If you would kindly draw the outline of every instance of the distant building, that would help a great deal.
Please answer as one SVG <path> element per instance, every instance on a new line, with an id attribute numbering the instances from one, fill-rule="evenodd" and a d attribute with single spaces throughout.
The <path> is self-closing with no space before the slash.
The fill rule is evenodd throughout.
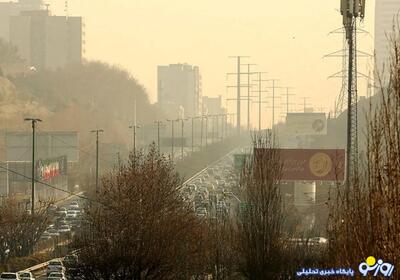
<path id="1" fill-rule="evenodd" d="M 35 11 L 22 11 L 19 15 L 10 17 L 10 35 L 9 33 L 10 42 L 18 48 L 20 56 L 27 61 L 28 65 L 32 66 L 38 69 L 56 69 L 64 66 L 70 63 L 80 63 L 82 59 L 82 17 L 51 16 L 48 10 L 37 10 Z"/>
<path id="2" fill-rule="evenodd" d="M 183 110 L 185 116 L 194 116 L 199 114 L 201 110 L 201 78 L 198 66 L 193 66 L 186 64 L 171 64 L 167 66 L 158 66 L 158 103 L 161 109 L 170 117 L 179 117 Z"/>
<path id="3" fill-rule="evenodd" d="M 17 2 L 0 2 L 0 38 L 6 41 L 9 41 L 10 23 L 10 17 L 19 15 L 21 11 L 27 11 L 40 10 L 44 8 L 43 1 L 41 0 L 20 0 Z"/>
<path id="4" fill-rule="evenodd" d="M 226 112 L 224 108 L 222 106 L 222 96 L 214 97 L 203 96 L 202 107 L 202 114 L 209 114 L 213 115 L 218 114 L 225 114 Z"/>
<path id="5" fill-rule="evenodd" d="M 393 30 L 393 27 L 396 21 L 396 17 L 397 17 L 400 11 L 400 0 L 376 0 L 375 7 L 375 44 L 376 60 L 377 68 L 381 73 L 383 64 L 387 65 L 389 61 L 390 55 L 390 43 L 388 39 Z"/>

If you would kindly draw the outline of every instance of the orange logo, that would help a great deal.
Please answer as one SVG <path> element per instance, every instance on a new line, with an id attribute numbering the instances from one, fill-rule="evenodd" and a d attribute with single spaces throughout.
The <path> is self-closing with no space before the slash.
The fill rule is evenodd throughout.
<path id="1" fill-rule="evenodd" d="M 312 174 L 318 177 L 323 177 L 327 175 L 331 172 L 332 168 L 332 161 L 329 155 L 320 152 L 315 154 L 310 158 L 309 163 L 309 167 Z"/>

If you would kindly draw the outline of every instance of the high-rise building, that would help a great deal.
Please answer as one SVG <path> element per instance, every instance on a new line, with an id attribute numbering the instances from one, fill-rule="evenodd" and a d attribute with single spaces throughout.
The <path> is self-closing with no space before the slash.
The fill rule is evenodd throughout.
<path id="1" fill-rule="evenodd" d="M 222 96 L 214 97 L 203 96 L 202 107 L 202 114 L 209 114 L 213 115 L 220 114 L 225 114 L 226 112 L 222 105 Z"/>
<path id="2" fill-rule="evenodd" d="M 389 63 L 390 53 L 390 44 L 389 39 L 392 33 L 393 28 L 396 24 L 396 18 L 400 11 L 400 0 L 376 0 L 375 13 L 375 41 L 376 63 L 377 68 L 381 73 L 383 70 L 383 64 L 387 65 Z"/>
<path id="3" fill-rule="evenodd" d="M 82 58 L 82 17 L 51 16 L 48 10 L 37 10 L 35 11 L 23 11 L 19 15 L 10 17 L 10 35 L 9 33 L 10 42 L 17 47 L 21 58 L 25 59 L 29 66 L 33 66 L 38 69 L 56 69 L 70 63 L 80 63 Z"/>
<path id="4" fill-rule="evenodd" d="M 199 114 L 201 110 L 201 78 L 198 66 L 193 66 L 186 64 L 171 64 L 167 66 L 158 66 L 158 103 L 160 107 L 168 116 L 173 117 L 189 116 L 194 116 Z"/>
<path id="5" fill-rule="evenodd" d="M 31 11 L 44 9 L 43 0 L 20 0 L 17 2 L 0 2 L 0 38 L 6 41 L 9 41 L 10 21 L 10 17 L 19 15 L 21 11 Z"/>

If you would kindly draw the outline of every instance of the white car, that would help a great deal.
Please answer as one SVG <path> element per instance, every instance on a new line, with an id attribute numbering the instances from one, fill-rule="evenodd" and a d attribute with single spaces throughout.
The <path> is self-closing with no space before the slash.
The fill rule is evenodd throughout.
<path id="1" fill-rule="evenodd" d="M 58 230 L 59 233 L 66 233 L 71 231 L 71 227 L 69 225 L 63 224 L 65 225 L 61 225 Z"/>
<path id="2" fill-rule="evenodd" d="M 57 215 L 64 216 L 67 214 L 67 209 L 64 207 L 60 207 L 62 208 L 59 208 L 57 212 L 59 214 Z"/>
<path id="3" fill-rule="evenodd" d="M 21 279 L 18 274 L 19 273 L 4 272 L 0 274 L 0 280 L 11 280 L 9 279 L 17 280 L 21 280 Z"/>
<path id="4" fill-rule="evenodd" d="M 71 212 L 66 215 L 66 220 L 74 219 L 77 218 L 77 215 L 74 211 L 73 213 Z"/>
<path id="5" fill-rule="evenodd" d="M 54 229 L 50 229 L 46 231 L 49 236 L 59 236 L 59 233 L 56 229 L 52 228 Z"/>
<path id="6" fill-rule="evenodd" d="M 62 272 L 52 272 L 52 274 L 51 272 L 47 278 L 47 280 L 67 280 L 67 279 L 64 273 Z"/>
<path id="7" fill-rule="evenodd" d="M 27 271 L 23 271 L 18 273 L 21 280 L 35 280 L 35 279 L 32 273 Z"/>
<path id="8" fill-rule="evenodd" d="M 74 201 L 76 202 L 72 202 L 70 203 L 68 208 L 71 209 L 79 209 L 79 205 L 78 202 Z"/>
<path id="9" fill-rule="evenodd" d="M 46 273 L 48 276 L 52 273 L 55 272 L 59 272 L 63 273 L 65 272 L 65 268 L 61 260 L 56 259 L 54 260 L 49 261 L 49 263 L 47 267 Z"/>
<path id="10" fill-rule="evenodd" d="M 78 209 L 71 209 L 67 211 L 67 215 L 70 214 L 72 214 L 79 215 L 81 211 Z"/>

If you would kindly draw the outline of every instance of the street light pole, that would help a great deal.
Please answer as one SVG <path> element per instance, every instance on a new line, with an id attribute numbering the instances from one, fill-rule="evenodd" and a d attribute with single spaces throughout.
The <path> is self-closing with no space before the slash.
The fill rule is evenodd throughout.
<path id="1" fill-rule="evenodd" d="M 192 123 L 191 128 L 192 137 L 191 138 L 191 150 L 193 155 L 194 149 L 194 117 L 192 117 L 191 120 Z"/>
<path id="2" fill-rule="evenodd" d="M 141 128 L 141 126 L 136 124 L 129 126 L 129 128 L 133 129 L 133 151 L 135 157 L 136 154 L 136 142 L 137 128 Z"/>
<path id="3" fill-rule="evenodd" d="M 159 154 L 160 152 L 160 126 L 162 123 L 162 121 L 155 121 L 155 122 L 157 125 L 157 137 L 158 149 Z"/>
<path id="4" fill-rule="evenodd" d="M 214 144 L 215 136 L 214 131 L 215 133 L 215 115 L 211 115 L 212 132 L 212 144 Z"/>
<path id="5" fill-rule="evenodd" d="M 188 120 L 187 118 L 185 119 L 184 118 L 180 119 L 181 121 L 181 158 L 183 161 L 184 153 L 184 140 L 183 142 L 184 136 L 184 121 Z"/>
<path id="6" fill-rule="evenodd" d="M 173 162 L 174 160 L 174 122 L 179 120 L 171 120 L 167 119 L 168 122 L 171 122 L 171 158 Z"/>
<path id="7" fill-rule="evenodd" d="M 205 137 L 206 147 L 207 149 L 208 143 L 208 115 L 205 116 L 206 120 L 205 133 Z"/>
<path id="8" fill-rule="evenodd" d="M 101 129 L 96 129 L 98 130 L 93 130 L 90 132 L 95 133 L 96 133 L 96 193 L 100 192 L 99 191 L 99 133 L 103 133 L 105 131 Z"/>
<path id="9" fill-rule="evenodd" d="M 192 129 L 191 127 L 192 132 L 191 130 L 192 135 L 192 139 L 191 143 L 192 141 L 191 145 L 192 153 L 194 153 L 194 120 L 199 118 L 201 117 L 193 117 L 191 118 L 192 124 Z"/>
<path id="10" fill-rule="evenodd" d="M 34 215 L 35 193 L 35 135 L 36 123 L 41 122 L 42 122 L 42 120 L 37 118 L 26 118 L 23 120 L 31 122 L 32 126 L 32 152 L 31 181 L 31 215 Z"/>
<path id="11" fill-rule="evenodd" d="M 202 114 L 201 119 L 201 125 L 200 140 L 200 148 L 202 151 L 203 147 L 203 121 L 204 117 Z"/>

